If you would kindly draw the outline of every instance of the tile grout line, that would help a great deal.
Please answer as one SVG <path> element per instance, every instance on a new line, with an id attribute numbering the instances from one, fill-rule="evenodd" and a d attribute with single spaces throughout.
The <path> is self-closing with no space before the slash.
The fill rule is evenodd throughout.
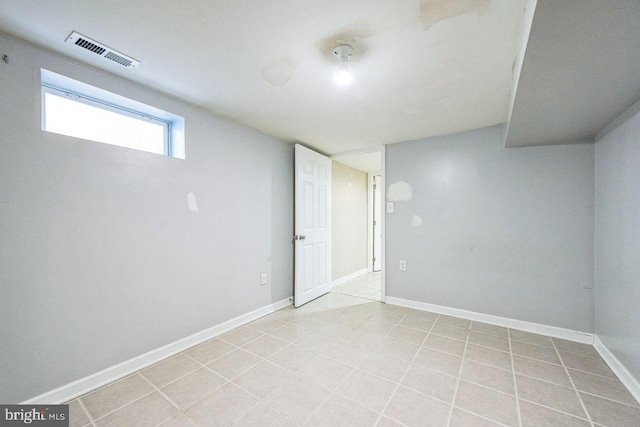
<path id="1" fill-rule="evenodd" d="M 328 397 L 316 408 L 308 418 L 303 425 L 307 422 L 311 420 L 313 417 L 334 395 L 347 400 L 358 406 L 362 406 L 352 401 L 336 393 L 336 392 L 346 381 L 353 373 L 358 368 L 353 368 L 351 372 L 332 390 L 322 386 L 320 386 L 326 389 L 330 392 Z M 297 376 L 297 372 L 293 375 L 300 378 L 302 377 Z M 318 384 L 311 380 L 306 380 L 312 382 L 315 384 Z M 363 409 L 368 409 L 367 407 Z"/>
<path id="2" fill-rule="evenodd" d="M 156 390 L 152 390 L 132 400 L 101 416 L 93 419 L 93 423 L 97 425 L 97 422 L 134 403 L 154 393 Z M 149 382 L 137 372 L 124 378 L 128 378 L 130 376 L 136 375 L 141 376 L 143 380 Z"/>
<path id="3" fill-rule="evenodd" d="M 549 406 L 523 398 L 518 398 L 521 400 L 576 418 L 582 419 L 588 421 L 587 419 L 575 415 Z M 466 379 L 464 381 L 485 389 L 508 396 L 515 397 L 515 395 Z M 439 401 L 448 405 L 448 402 L 436 397 L 427 394 L 421 391 L 405 385 L 401 386 L 417 393 Z M 358 367 L 354 369 L 364 373 L 369 374 L 377 378 L 391 383 L 395 385 L 396 383 L 375 373 L 364 370 Z M 568 387 L 519 373 L 516 374 L 518 375 L 561 387 L 571 389 L 571 387 Z M 493 422 L 496 423 L 503 424 L 499 422 L 468 410 L 454 405 L 457 408 L 464 411 Z M 635 408 L 639 408 L 636 406 L 627 404 L 590 393 L 584 392 L 585 393 L 617 403 L 623 404 Z M 458 378 L 451 375 L 425 366 L 419 365 L 423 368 L 453 378 Z M 345 396 L 335 393 L 335 394 L 348 400 Z M 483 365 L 492 367 L 494 366 L 485 364 Z M 503 370 L 505 369 L 497 368 Z"/>
<path id="4" fill-rule="evenodd" d="M 256 363 L 252 364 L 247 368 L 231 378 L 229 378 L 217 372 L 212 368 L 210 368 L 207 363 L 207 365 L 201 364 L 201 363 L 194 360 L 195 362 L 199 364 L 206 369 L 224 379 L 225 381 L 230 382 L 234 379 L 242 375 L 259 364 L 267 360 L 264 358 L 256 355 L 260 360 Z"/>
<path id="5" fill-rule="evenodd" d="M 212 363 L 217 360 L 228 355 L 237 350 L 241 348 L 232 344 L 234 347 L 233 349 L 218 356 L 206 363 Z M 184 351 L 180 353 L 177 354 L 181 354 L 186 357 L 198 364 L 202 366 L 205 366 L 205 364 L 199 361 L 193 357 Z M 189 374 L 187 374 L 183 376 L 174 380 L 167 384 L 167 385 L 172 383 L 182 378 Z M 225 340 L 224 343 L 230 344 L 226 342 Z M 164 359 L 167 360 L 169 359 Z"/>
<path id="6" fill-rule="evenodd" d="M 447 422 L 447 426 L 450 426 L 452 418 L 458 391 L 461 380 L 462 372 L 464 365 L 466 357 L 466 352 L 468 347 L 469 341 L 469 334 L 465 340 L 465 344 L 461 358 L 461 363 L 460 367 L 458 371 L 458 375 L 454 392 L 453 397 L 451 402 L 451 406 Z M 470 328 L 472 324 L 470 321 L 469 328 Z"/>
<path id="7" fill-rule="evenodd" d="M 602 357 L 596 357 L 582 353 L 579 353 L 574 351 L 557 349 L 555 346 L 555 342 L 553 342 L 553 347 L 543 345 L 526 341 L 515 339 L 511 339 L 517 342 L 551 350 L 568 353 L 579 356 L 598 360 Z M 553 341 L 554 337 L 542 335 L 540 335 L 549 338 Z M 575 342 L 581 344 L 583 343 Z M 584 344 L 588 346 L 590 345 Z M 572 342 L 574 341 L 569 341 Z M 551 362 L 546 362 L 549 363 Z"/>
<path id="8" fill-rule="evenodd" d="M 588 420 L 592 427 L 594 427 L 594 423 L 584 403 L 582 398 L 579 393 L 571 376 L 554 341 L 552 339 L 552 343 L 555 351 L 564 369 L 566 374 L 568 377 L 573 389 L 576 394 L 581 405 L 586 415 Z"/>
<path id="9" fill-rule="evenodd" d="M 582 393 L 597 397 L 606 400 L 635 408 L 640 408 L 640 405 L 635 405 L 627 403 L 608 397 L 597 394 L 593 392 L 582 390 L 576 387 L 569 386 L 550 381 L 546 379 L 540 378 L 519 372 L 515 372 L 517 375 L 556 386 L 568 389 L 574 389 Z M 497 391 L 501 390 L 496 390 L 478 383 L 478 385 Z M 546 406 L 540 403 L 532 402 L 542 406 Z M 564 412 L 558 409 L 550 408 L 560 412 Z M 609 379 L 609 377 L 603 377 L 601 378 Z M 559 365 L 555 365 L 553 366 L 562 367 Z M 582 371 L 578 371 L 584 373 L 589 373 Z"/>
<path id="10" fill-rule="evenodd" d="M 514 390 L 516 401 L 516 407 L 517 411 L 518 423 L 519 427 L 522 427 L 522 417 L 520 405 L 520 401 L 518 391 L 518 387 L 515 369 L 514 357 L 512 349 L 511 334 L 511 329 L 507 328 L 508 339 L 509 347 L 509 351 L 511 363 L 512 371 L 512 377 L 514 386 Z"/>
<path id="11" fill-rule="evenodd" d="M 157 392 L 163 397 L 172 405 L 178 410 L 178 415 L 184 413 L 180 407 L 171 399 L 158 387 L 149 380 L 146 377 L 142 376 L 145 381 L 154 388 L 156 392 Z M 159 426 L 169 420 L 175 417 L 177 415 L 173 415 L 173 416 L 159 422 L 159 423 L 155 424 L 155 426 Z M 191 419 L 186 413 L 185 415 L 190 419 Z M 191 371 L 194 372 L 196 371 Z"/>
<path id="12" fill-rule="evenodd" d="M 471 411 L 454 405 L 455 409 L 457 409 L 482 419 L 490 422 L 490 423 L 505 427 L 512 427 L 492 419 L 485 417 L 487 416 L 480 415 Z"/>
<path id="13" fill-rule="evenodd" d="M 565 411 L 548 406 L 525 398 L 521 398 L 520 400 L 521 400 L 528 403 L 545 408 L 554 412 L 557 412 L 571 417 L 589 422 L 588 418 L 586 416 L 584 417 L 578 416 Z"/>
<path id="14" fill-rule="evenodd" d="M 96 426 L 94 418 L 90 413 L 83 402 L 81 400 L 79 395 L 75 400 L 76 400 L 87 416 L 90 422 L 89 424 L 93 425 L 91 426 Z"/>
<path id="15" fill-rule="evenodd" d="M 430 330 L 425 336 L 422 341 L 412 359 L 406 371 L 397 383 L 395 388 L 388 399 L 385 405 L 381 411 L 376 423 L 377 424 L 379 423 L 389 405 L 393 399 L 401 385 L 415 361 L 423 345 L 426 341 L 428 337 L 440 316 L 441 315 L 437 315 L 436 319 L 434 320 Z M 407 317 L 405 313 L 398 323 L 398 324 L 405 318 Z"/>
<path id="16" fill-rule="evenodd" d="M 75 398 L 81 406 L 90 420 L 90 424 L 95 426 L 98 421 L 150 395 L 155 391 L 159 392 L 165 398 L 182 413 L 184 412 L 156 386 L 148 379 L 143 375 L 143 371 L 155 365 L 158 365 L 168 360 L 182 355 L 193 361 L 201 367 L 205 368 L 224 379 L 227 382 L 231 382 L 228 380 L 192 357 L 184 352 L 211 341 L 218 339 L 227 344 L 231 345 L 235 348 L 221 355 L 209 362 L 211 363 L 241 348 L 242 347 L 220 338 L 223 336 L 219 335 L 204 342 L 195 345 L 174 355 L 172 355 L 147 367 L 136 371 L 122 378 L 107 384 L 95 390 Z M 138 376 L 151 386 L 154 390 L 128 402 L 125 404 L 105 414 L 98 418 L 94 418 L 81 400 L 81 397 L 88 395 L 100 389 L 111 385 L 121 381 L 134 375 Z M 174 383 L 197 371 L 200 367 L 179 377 L 164 385 L 163 387 Z M 250 328 L 253 330 L 264 334 L 244 344 L 246 345 L 258 339 L 267 334 L 254 328 Z M 242 325 L 233 329 L 227 333 L 245 326 L 247 325 Z M 260 318 L 268 317 L 273 312 Z M 244 349 L 242 349 L 250 353 L 255 354 Z M 284 326 L 292 322 L 287 322 Z M 166 419 L 161 422 L 166 422 Z"/>
<path id="17" fill-rule="evenodd" d="M 177 354 L 166 358 L 156 363 L 158 364 L 175 357 L 182 355 L 196 363 L 199 367 L 164 385 L 165 387 L 178 381 L 190 375 L 203 367 L 221 378 L 226 382 L 221 385 L 231 384 L 256 398 L 258 402 L 248 410 L 245 414 L 255 409 L 260 403 L 291 420 L 298 425 L 299 423 L 280 411 L 266 404 L 262 400 L 233 381 L 262 362 L 266 361 L 273 363 L 267 358 L 254 353 L 242 347 L 266 336 L 269 336 L 285 342 L 284 346 L 271 354 L 269 357 L 292 345 L 296 346 L 296 342 L 310 333 L 321 333 L 320 331 L 296 324 L 295 322 L 303 318 L 322 314 L 321 308 L 317 310 L 288 320 L 275 317 L 273 319 L 284 323 L 268 332 L 254 328 L 248 325 L 242 325 L 235 329 L 245 327 L 261 334 L 260 336 L 240 346 L 227 341 L 219 336 L 213 337 L 209 340 L 191 347 Z M 579 391 L 569 373 L 569 369 L 579 372 L 610 380 L 616 380 L 618 377 L 611 377 L 590 372 L 579 369 L 568 368 L 563 359 L 561 353 L 573 354 L 590 359 L 598 359 L 585 354 L 572 351 L 560 351 L 554 340 L 551 340 L 553 348 L 530 342 L 512 339 L 510 331 L 507 327 L 509 347 L 509 351 L 512 367 L 516 397 L 519 425 L 522 425 L 520 401 L 517 390 L 517 382 L 516 375 L 520 375 L 564 388 L 572 388 L 577 395 L 586 416 L 591 426 L 595 425 L 582 399 Z M 392 309 L 387 312 L 397 316 L 401 319 L 395 323 L 381 319 L 376 319 L 393 326 L 390 331 L 385 334 L 375 334 L 385 338 L 416 345 L 416 343 L 403 339 L 399 339 L 391 336 L 391 332 L 396 328 L 400 327 L 427 334 L 417 347 L 417 351 L 410 361 L 409 366 L 404 374 L 396 384 L 394 389 L 386 403 L 377 417 L 376 423 L 379 423 L 383 418 L 388 419 L 393 419 L 385 416 L 384 412 L 389 406 L 400 387 L 405 387 L 419 394 L 447 404 L 448 403 L 427 394 L 402 385 L 402 381 L 407 377 L 409 371 L 415 362 L 419 353 L 423 348 L 435 351 L 441 353 L 459 357 L 455 354 L 426 346 L 426 340 L 431 335 L 453 340 L 464 343 L 461 365 L 459 371 L 454 394 L 450 409 L 448 423 L 451 423 L 452 415 L 455 408 L 493 422 L 497 422 L 485 417 L 455 406 L 455 399 L 457 395 L 459 385 L 462 380 L 461 375 L 464 366 L 468 344 L 470 344 L 470 335 L 468 334 L 464 342 L 456 338 L 438 334 L 432 331 L 437 324 L 460 329 L 464 329 L 481 334 L 502 339 L 505 339 L 498 335 L 472 329 L 474 321 L 469 327 L 465 328 L 438 322 L 442 315 L 436 315 L 435 320 L 428 320 L 421 317 L 414 317 L 405 313 L 399 313 Z M 203 344 L 214 340 L 217 339 L 234 347 L 233 349 L 211 360 L 209 364 L 239 349 L 243 350 L 258 357 L 260 360 L 231 379 L 228 379 L 218 373 L 208 366 L 188 355 L 184 352 Z M 562 366 L 570 381 L 571 386 L 566 386 L 543 379 L 515 372 L 514 356 L 547 364 L 551 366 Z M 512 345 L 512 340 L 537 347 L 553 350 L 560 360 L 560 365 L 532 357 L 513 353 Z M 337 391 L 353 374 L 357 370 L 389 382 L 394 383 L 395 382 L 374 373 L 361 369 L 362 362 L 356 365 L 349 365 L 354 369 L 333 389 L 328 389 L 327 387 L 320 385 L 323 389 L 329 391 L 329 395 L 318 407 L 305 422 L 307 422 L 320 411 L 321 408 L 334 396 L 338 396 L 348 401 L 353 402 L 352 400 L 341 395 Z M 357 330 L 368 320 L 385 309 L 383 304 L 381 309 L 359 312 L 353 319 L 358 323 L 328 322 L 351 328 L 352 332 Z M 274 335 L 271 333 L 289 325 L 304 329 L 310 332 L 292 342 Z M 178 409 L 179 413 L 193 421 L 189 416 L 158 387 L 153 384 L 146 376 L 142 374 L 143 369 L 134 372 L 121 380 L 134 375 L 138 375 L 156 391 L 175 407 Z M 408 318 L 421 320 L 433 323 L 428 331 L 418 329 L 399 324 Z M 99 421 L 126 407 L 152 394 L 155 391 L 151 391 L 100 417 Z M 89 425 L 97 426 L 97 422 L 93 418 L 84 404 L 81 399 L 82 395 L 75 398 L 89 420 Z M 634 408 L 638 407 L 637 406 L 586 391 L 582 392 L 588 395 L 592 395 L 602 399 Z M 584 419 L 584 418 L 553 408 L 546 406 L 536 402 L 530 402 L 527 398 L 522 400 L 577 419 Z M 330 334 L 324 334 L 336 341 L 338 343 L 349 343 L 347 336 Z M 346 306 L 327 306 L 326 310 L 348 311 L 351 307 Z M 500 349 L 481 344 L 474 344 L 481 347 L 496 351 L 507 352 Z M 484 388 L 509 395 L 510 394 L 473 382 L 472 383 Z M 492 367 L 506 371 L 505 369 L 482 362 L 476 362 L 479 364 Z M 370 350 L 364 346 L 357 344 L 352 344 L 370 353 L 375 350 Z M 296 372 L 292 372 L 286 369 L 288 373 L 295 377 L 300 378 Z M 168 418 L 160 423 L 164 423 L 178 415 L 178 413 L 173 416 Z M 341 363 L 341 360 L 325 355 L 330 359 Z M 206 396 L 205 399 L 216 391 L 222 387 L 218 387 Z M 271 313 L 253 322 L 256 322 L 274 314 Z M 103 386 L 103 388 L 120 381 L 118 380 Z M 359 320 L 359 315 L 366 315 L 367 316 Z M 374 412 L 367 407 L 362 408 Z M 381 345 L 380 343 L 374 347 L 377 348 Z M 314 358 L 322 356 L 321 353 Z M 425 366 L 428 370 L 434 370 L 432 369 Z M 452 375 L 441 373 L 451 377 Z M 399 358 L 397 359 L 406 361 L 407 360 Z M 87 392 L 84 396 L 91 394 Z M 202 401 L 202 399 L 197 402 L 194 405 Z M 388 356 L 395 359 L 395 356 Z M 368 332 L 364 328 L 362 331 Z M 314 381 L 310 381 L 316 384 L 318 384 Z"/>
<path id="18" fill-rule="evenodd" d="M 188 415 L 178 407 L 178 405 L 162 392 L 159 387 L 155 386 L 142 372 L 150 367 L 145 367 L 117 380 L 103 386 L 101 388 L 107 387 L 113 384 L 123 381 L 127 378 L 138 376 L 152 387 L 152 391 L 144 394 L 106 413 L 98 418 L 94 418 L 81 400 L 81 397 L 91 394 L 95 391 L 83 395 L 75 398 L 83 409 L 89 420 L 91 425 L 96 426 L 97 421 L 101 420 L 130 405 L 141 400 L 157 391 L 171 403 L 175 407 L 178 409 L 179 413 L 184 413 L 188 418 Z M 228 383 L 232 381 L 214 371 L 206 365 L 188 355 L 183 351 L 155 363 L 157 365 L 181 355 L 191 360 L 202 367 L 219 376 Z M 230 342 L 223 340 L 222 341 L 236 348 L 221 355 L 209 362 L 209 364 L 241 348 Z M 163 387 L 174 383 L 199 370 L 201 368 L 196 368 L 164 385 Z M 236 378 L 266 359 L 261 356 L 255 355 L 262 360 L 247 369 L 234 377 Z M 260 337 L 246 343 L 245 345 L 260 338 L 267 334 L 263 333 Z M 190 347 L 191 349 L 205 343 L 201 343 Z M 221 338 L 217 336 L 206 342 Z M 214 392 L 219 388 L 206 395 L 205 399 Z M 193 404 L 199 403 L 202 399 Z M 169 418 L 160 423 L 166 422 Z M 252 354 L 249 350 L 244 350 Z M 243 325 L 235 329 L 245 326 Z"/>
<path id="19" fill-rule="evenodd" d="M 346 381 L 357 368 L 358 367 L 353 367 L 352 372 L 347 376 L 339 383 L 337 385 L 334 390 L 329 389 L 322 385 L 318 384 L 314 381 L 311 382 L 318 385 L 325 390 L 329 391 L 329 395 L 308 418 L 305 422 L 311 419 L 334 395 L 339 397 L 344 398 L 335 392 L 340 386 L 346 382 Z M 373 312 L 364 318 L 355 325 L 355 327 L 350 325 L 346 325 L 340 322 L 337 322 L 338 324 L 349 327 L 355 330 L 357 327 L 363 323 L 373 315 Z M 320 332 L 311 328 L 301 326 L 294 323 L 290 321 L 290 324 L 310 330 L 310 333 L 320 333 Z M 260 401 L 268 407 L 280 413 L 282 412 L 264 402 L 261 398 Z M 293 372 L 289 371 L 292 377 L 294 377 L 305 380 L 299 376 L 297 372 Z M 336 340 L 338 342 L 342 342 L 344 337 L 343 338 L 339 338 L 335 336 L 330 337 Z M 298 337 L 294 342 L 288 343 L 287 346 L 292 345 L 296 342 L 303 337 Z M 314 360 L 317 358 L 322 356 L 322 354 L 318 354 L 312 359 Z M 289 417 L 283 413 L 288 419 L 292 419 Z M 292 420 L 297 424 L 299 424 L 296 420 Z M 330 361 L 335 359 L 329 358 Z M 240 388 L 244 390 L 241 386 Z M 285 325 L 281 326 L 284 327 Z"/>
<path id="20" fill-rule="evenodd" d="M 589 391 L 581 390 L 576 387 L 576 390 L 581 393 L 590 395 L 591 396 L 595 397 L 615 403 L 637 409 L 640 409 L 640 403 L 632 404 L 628 404 L 630 403 L 623 402 L 607 397 L 599 395 Z"/>
<path id="21" fill-rule="evenodd" d="M 143 398 L 147 397 L 155 392 L 155 390 L 152 390 L 135 399 L 130 401 L 123 405 L 111 411 L 100 417 L 95 419 L 94 423 L 98 424 L 98 421 L 102 420 L 107 417 L 124 408 L 143 399 Z"/>
<path id="22" fill-rule="evenodd" d="M 369 374 L 378 378 L 384 380 L 393 384 L 394 385 L 401 385 L 402 387 L 415 392 L 418 394 L 425 396 L 443 403 L 444 404 L 449 405 L 450 403 L 442 399 L 425 393 L 425 392 L 421 391 L 409 386 L 398 383 L 393 382 L 385 378 L 361 369 L 355 368 L 364 373 Z M 446 375 L 446 374 L 432 369 L 423 367 L 423 368 L 437 373 Z M 420 366 L 422 365 L 417 365 Z M 373 411 L 376 412 L 378 411 Z"/>
<path id="23" fill-rule="evenodd" d="M 471 326 L 469 330 L 473 332 L 476 332 L 504 339 L 508 339 L 508 328 L 506 327 L 487 324 L 486 325 L 494 326 L 497 328 L 502 328 L 506 330 L 507 332 L 507 336 L 500 335 L 497 333 L 487 332 L 486 330 L 484 331 L 477 329 L 473 329 L 474 322 L 475 323 L 482 324 L 486 324 L 482 322 L 470 321 L 472 322 Z"/>
<path id="24" fill-rule="evenodd" d="M 257 332 L 261 332 L 259 333 L 263 334 L 247 342 L 240 345 L 232 343 L 232 342 L 227 340 L 223 338 L 224 334 L 216 338 L 219 339 L 223 341 L 228 344 L 234 345 L 238 348 L 243 348 L 244 346 L 249 344 L 263 337 L 263 336 L 267 334 L 261 331 L 258 331 L 252 328 L 248 328 L 251 330 Z M 247 326 L 242 326 L 238 328 L 236 329 L 239 329 Z M 235 330 L 235 329 L 231 331 L 228 332 L 231 332 Z"/>
<path id="25" fill-rule="evenodd" d="M 397 384 L 394 384 L 395 387 L 393 392 L 392 392 L 384 406 L 382 408 L 375 423 L 377 425 L 380 421 L 383 416 L 386 409 L 393 398 L 406 374 L 406 372 L 400 379 Z M 401 316 L 399 320 L 394 324 L 394 326 L 388 333 L 384 334 L 384 338 L 390 338 L 389 335 L 400 323 L 400 322 L 406 318 L 405 314 L 400 315 L 397 313 L 390 313 L 395 314 Z M 412 360 L 413 361 L 417 355 L 420 350 L 418 349 Z M 383 311 L 384 310 L 388 309 L 385 302 L 385 307 L 383 307 Z M 380 346 L 376 346 L 375 350 L 376 349 Z M 410 368 L 410 366 L 407 371 L 407 373 Z"/>
<path id="26" fill-rule="evenodd" d="M 572 367 L 567 367 L 567 370 L 571 370 L 579 372 L 606 379 L 616 381 L 614 380 L 620 381 L 620 380 L 617 376 L 613 377 L 599 374 Z M 623 385 L 627 391 L 628 391 L 627 387 Z"/>
<path id="27" fill-rule="evenodd" d="M 257 356 L 262 360 L 243 371 L 231 379 L 228 379 L 212 369 L 205 365 L 204 367 L 227 381 L 221 388 L 225 385 L 230 384 L 238 388 L 256 399 L 257 401 L 248 411 L 243 414 L 243 416 L 247 414 L 261 404 L 274 411 L 282 415 L 296 424 L 301 425 L 301 424 L 278 409 L 271 406 L 264 402 L 264 398 L 260 397 L 236 382 L 233 381 L 257 366 L 261 363 L 266 362 L 278 366 L 266 358 L 252 352 L 241 347 L 237 347 Z M 308 316 L 308 314 L 286 322 L 283 320 L 275 317 L 275 319 L 286 323 L 272 330 L 273 331 L 284 327 L 290 325 L 302 327 L 294 324 L 295 320 Z M 283 338 L 276 337 L 268 332 L 266 332 L 250 327 L 248 324 L 247 327 L 260 332 L 263 332 L 264 335 L 246 343 L 245 345 L 257 340 L 262 337 L 268 335 L 279 339 Z M 287 343 L 285 346 L 272 353 L 272 355 L 294 343 L 286 340 L 282 340 Z M 291 376 L 295 376 L 295 372 L 289 371 L 287 369 L 287 373 Z M 205 399 L 202 399 L 190 406 L 193 406 Z M 271 315 L 272 313 L 261 318 L 263 318 Z M 216 359 L 209 363 L 213 363 Z"/>
<path id="28" fill-rule="evenodd" d="M 172 384 L 178 381 L 195 372 L 201 368 L 197 368 L 189 371 L 188 372 L 165 384 L 162 387 Z M 141 371 L 136 371 L 136 373 L 140 376 L 146 381 L 150 383 L 151 383 L 150 379 L 149 379 L 143 374 L 141 369 Z M 177 356 L 181 354 L 185 357 L 195 362 L 199 365 L 201 365 L 201 364 L 188 355 L 180 353 L 176 354 L 178 355 L 173 356 L 173 357 Z M 164 362 L 164 359 L 161 363 L 160 361 L 160 364 Z M 170 359 L 165 359 L 165 360 L 169 360 Z"/>
<path id="29" fill-rule="evenodd" d="M 198 423 L 189 416 L 186 411 L 191 408 L 198 404 L 219 390 L 226 385 L 230 384 L 240 389 L 258 400 L 254 406 L 242 415 L 245 415 L 255 408 L 259 403 L 264 403 L 261 398 L 251 392 L 233 381 L 235 379 L 257 366 L 261 363 L 268 360 L 261 357 L 262 360 L 246 369 L 237 375 L 230 379 L 221 375 L 208 366 L 203 364 L 198 361 L 193 359 L 196 363 L 200 364 L 203 368 L 216 375 L 223 379 L 225 382 L 219 387 L 206 394 L 203 398 L 198 400 L 192 404 L 184 410 L 179 410 L 183 413 L 197 425 Z M 185 378 L 188 374 L 180 378 Z M 172 381 L 174 382 L 167 384 L 167 385 L 171 384 L 176 381 Z M 272 409 L 270 406 L 265 404 L 267 406 Z M 214 361 L 219 359 L 214 359 Z M 198 370 L 191 372 L 192 373 Z M 186 356 L 190 358 L 190 356 Z"/>
<path id="30" fill-rule="evenodd" d="M 264 403 L 264 398 L 259 397 L 252 392 L 246 389 L 241 385 L 231 381 L 226 384 L 231 384 L 253 397 L 258 401 L 247 411 L 241 416 L 243 416 L 247 414 L 257 407 L 257 406 L 261 404 L 274 411 L 282 415 L 296 424 L 301 425 L 301 424 L 280 410 L 271 406 L 265 402 Z M 239 417 L 235 419 L 234 418 L 234 422 L 241 418 Z M 280 386 L 278 384 L 274 389 Z M 291 375 L 294 376 L 295 374 Z"/>
<path id="31" fill-rule="evenodd" d="M 182 412 L 186 415 L 189 416 L 186 412 L 186 410 L 198 404 L 226 385 L 230 384 L 240 389 L 259 401 L 251 407 L 248 411 L 243 414 L 243 417 L 261 403 L 273 410 L 274 410 L 299 425 L 299 423 L 277 409 L 270 406 L 263 401 L 264 400 L 235 382 L 232 381 L 239 377 L 259 364 L 263 362 L 267 362 L 267 359 L 261 358 L 263 359 L 231 379 L 226 378 L 200 362 L 194 359 L 193 360 L 204 368 L 225 380 L 226 382 L 201 399 L 191 405 Z M 293 372 L 292 376 L 296 374 Z M 192 421 L 197 424 L 195 420 Z M 191 357 L 187 355 L 187 357 Z"/>
<path id="32" fill-rule="evenodd" d="M 504 395 L 511 397 L 515 397 L 515 395 L 501 390 L 495 389 L 491 387 L 466 379 L 461 379 L 461 377 L 456 377 L 467 383 L 475 385 L 481 388 L 485 389 Z M 472 412 L 473 411 L 467 410 L 468 412 Z M 430 368 L 425 368 L 428 369 Z M 411 387 L 406 387 L 409 388 Z"/>

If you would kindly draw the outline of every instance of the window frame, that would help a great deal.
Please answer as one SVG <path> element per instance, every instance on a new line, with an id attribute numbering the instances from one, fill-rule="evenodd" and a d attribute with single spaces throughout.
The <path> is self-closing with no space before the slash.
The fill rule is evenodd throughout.
<path id="1" fill-rule="evenodd" d="M 88 141 L 97 142 L 132 150 L 141 151 L 152 154 L 181 159 L 185 159 L 185 118 L 177 115 L 106 90 L 42 68 L 41 73 L 40 89 L 41 119 L 41 131 L 59 134 L 61 133 L 46 130 L 47 105 L 46 98 L 47 94 L 60 97 L 106 111 L 127 117 L 162 126 L 163 132 L 163 153 L 156 151 L 150 151 L 140 148 L 129 147 L 125 144 L 115 144 L 64 134 L 60 134 Z"/>

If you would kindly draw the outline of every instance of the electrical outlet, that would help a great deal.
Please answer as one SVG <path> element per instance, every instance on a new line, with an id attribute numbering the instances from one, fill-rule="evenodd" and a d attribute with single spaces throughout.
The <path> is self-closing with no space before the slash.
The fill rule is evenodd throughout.
<path id="1" fill-rule="evenodd" d="M 261 273 L 261 285 L 267 285 L 267 273 L 263 273 L 262 275 Z"/>
<path id="2" fill-rule="evenodd" d="M 399 265 L 400 272 L 401 271 L 406 271 L 407 269 L 407 265 L 405 260 L 400 260 Z"/>

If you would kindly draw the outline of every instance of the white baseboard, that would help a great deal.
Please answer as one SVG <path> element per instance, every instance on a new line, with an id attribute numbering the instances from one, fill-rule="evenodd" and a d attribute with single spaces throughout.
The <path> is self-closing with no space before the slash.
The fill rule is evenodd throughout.
<path id="1" fill-rule="evenodd" d="M 292 304 L 292 298 L 287 298 L 229 320 L 197 333 L 108 368 L 104 370 L 27 400 L 21 404 L 58 404 L 63 403 L 93 390 L 178 353 L 186 349 L 220 335 L 230 330 L 262 317 Z"/>
<path id="2" fill-rule="evenodd" d="M 332 287 L 342 284 L 348 281 L 356 278 L 368 272 L 367 268 L 365 268 L 335 280 L 332 283 Z"/>
<path id="3" fill-rule="evenodd" d="M 627 388 L 636 400 L 640 403 L 640 383 L 626 368 L 606 346 L 597 335 L 594 335 L 594 347 L 607 364 L 621 381 Z"/>
<path id="4" fill-rule="evenodd" d="M 593 334 L 556 327 L 508 318 L 442 306 L 387 296 L 386 303 L 410 308 L 458 317 L 471 320 L 524 331 L 587 344 L 593 344 Z"/>

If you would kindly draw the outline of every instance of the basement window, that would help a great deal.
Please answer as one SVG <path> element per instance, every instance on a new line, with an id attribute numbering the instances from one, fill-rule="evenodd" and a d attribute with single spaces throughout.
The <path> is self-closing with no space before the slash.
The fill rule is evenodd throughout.
<path id="1" fill-rule="evenodd" d="M 41 75 L 42 109 L 42 130 L 74 137 L 172 157 L 185 158 L 184 139 L 184 118 L 156 108 L 43 69 Z"/>

